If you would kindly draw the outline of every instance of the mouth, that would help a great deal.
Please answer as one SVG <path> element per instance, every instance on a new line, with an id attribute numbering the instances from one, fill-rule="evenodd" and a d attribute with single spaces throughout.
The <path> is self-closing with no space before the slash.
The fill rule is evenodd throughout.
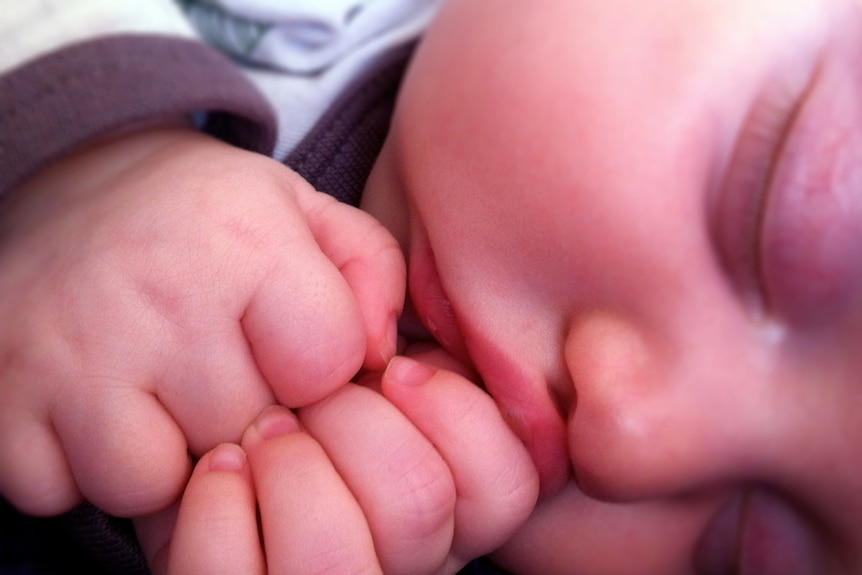
<path id="1" fill-rule="evenodd" d="M 466 347 L 465 339 L 461 331 L 449 300 L 442 287 L 433 254 L 427 245 L 418 250 L 411 250 L 409 257 L 408 278 L 409 303 L 424 328 L 444 349 L 460 361 L 468 365 L 472 363 Z M 413 332 L 418 331 L 414 325 Z"/>
<path id="2" fill-rule="evenodd" d="M 526 447 L 539 473 L 542 497 L 559 492 L 569 479 L 570 471 L 566 423 L 542 374 L 532 374 L 514 358 L 504 353 L 482 331 L 458 323 L 457 314 L 443 288 L 431 247 L 424 243 L 413 244 L 410 251 L 408 270 L 408 286 L 410 298 L 420 320 L 438 343 L 455 358 L 472 367 L 480 374 L 485 388 L 496 402 L 505 420 Z"/>

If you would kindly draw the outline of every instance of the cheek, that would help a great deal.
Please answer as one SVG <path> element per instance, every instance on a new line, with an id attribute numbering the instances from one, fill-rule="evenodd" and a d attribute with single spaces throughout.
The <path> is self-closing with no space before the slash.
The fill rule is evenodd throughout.
<path id="1" fill-rule="evenodd" d="M 542 573 L 548 575 L 578 573 L 637 573 L 641 575 L 664 575 L 690 572 L 691 553 L 700 533 L 719 504 L 719 498 L 675 503 L 612 504 L 588 498 L 571 485 L 556 497 L 540 506 L 525 526 L 494 558 L 514 573 Z M 537 541 L 541 542 L 545 552 L 538 554 L 533 551 Z"/>
<path id="2" fill-rule="evenodd" d="M 555 200 L 550 191 L 518 186 L 511 169 L 507 181 L 497 181 L 498 175 L 487 171 L 473 171 L 462 166 L 458 175 L 450 180 L 451 172 L 430 174 L 411 187 L 410 191 L 416 214 L 429 238 L 437 262 L 449 282 L 460 275 L 466 281 L 474 282 L 479 278 L 493 286 L 521 289 L 535 298 L 548 298 L 552 291 L 568 291 L 579 282 L 568 276 L 574 271 L 585 268 L 580 264 L 574 269 L 566 263 L 573 245 L 578 243 L 570 230 L 559 230 L 555 223 L 565 205 Z"/>

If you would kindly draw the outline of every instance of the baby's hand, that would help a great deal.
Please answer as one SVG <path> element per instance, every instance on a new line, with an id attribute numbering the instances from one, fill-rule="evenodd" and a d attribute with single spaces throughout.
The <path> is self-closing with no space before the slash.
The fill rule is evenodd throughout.
<path id="1" fill-rule="evenodd" d="M 404 265 L 396 241 L 368 215 L 316 192 L 294 172 L 268 158 L 245 152 L 189 130 L 159 129 L 124 137 L 89 148 L 63 160 L 26 184 L 0 207 L 0 494 L 27 513 L 48 514 L 66 511 L 83 496 L 112 514 L 134 516 L 159 510 L 178 498 L 190 473 L 189 453 L 200 456 L 223 441 L 236 442 L 261 409 L 277 401 L 292 408 L 311 404 L 348 382 L 362 365 L 379 370 L 395 352 L 395 319 L 403 303 Z"/>
<path id="2" fill-rule="evenodd" d="M 281 406 L 268 409 L 245 434 L 242 446 L 221 445 L 197 465 L 182 501 L 170 545 L 166 539 L 172 528 L 166 514 L 137 523 L 138 533 L 156 572 L 191 573 L 347 573 L 454 573 L 470 560 L 502 545 L 530 514 L 538 495 L 538 478 L 528 454 L 503 421 L 490 397 L 460 375 L 397 357 L 382 379 L 383 396 L 361 385 L 343 388 L 322 402 L 299 410 L 298 419 Z M 262 539 L 258 538 L 255 498 L 259 507 Z"/>

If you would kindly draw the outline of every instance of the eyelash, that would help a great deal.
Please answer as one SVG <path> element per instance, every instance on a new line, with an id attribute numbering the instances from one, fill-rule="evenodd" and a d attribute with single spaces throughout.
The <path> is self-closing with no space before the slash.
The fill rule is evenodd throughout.
<path id="1" fill-rule="evenodd" d="M 791 97 L 787 96 L 762 101 L 756 108 L 742 134 L 740 143 L 738 183 L 745 189 L 746 203 L 743 226 L 743 234 L 754 239 L 753 245 L 749 246 L 751 252 L 746 259 L 747 273 L 755 288 L 761 308 L 765 311 L 769 308 L 768 287 L 764 277 L 762 262 L 764 256 L 761 242 L 763 222 L 769 199 L 771 182 L 781 155 L 781 150 L 792 127 L 792 121 L 797 110 L 797 104 Z"/>

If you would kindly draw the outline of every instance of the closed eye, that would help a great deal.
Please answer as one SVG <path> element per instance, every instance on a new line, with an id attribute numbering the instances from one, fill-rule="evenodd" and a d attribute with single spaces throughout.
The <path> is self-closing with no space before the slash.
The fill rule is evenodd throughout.
<path id="1" fill-rule="evenodd" d="M 763 279 L 761 239 L 765 207 L 776 164 L 793 122 L 798 106 L 796 96 L 786 89 L 773 88 L 756 100 L 738 136 L 727 175 L 716 208 L 713 231 L 721 262 L 736 288 L 755 315 L 763 315 L 768 306 L 767 295 Z"/>
<path id="2" fill-rule="evenodd" d="M 791 121 L 793 126 L 785 137 L 773 169 L 761 226 L 761 259 L 759 270 L 763 291 L 769 295 L 769 314 L 799 326 L 820 325 L 844 317 L 848 306 L 857 305 L 862 288 L 862 172 L 862 107 L 859 103 L 859 84 L 856 60 L 849 62 L 829 60 L 821 69 L 803 99 L 805 103 Z"/>

